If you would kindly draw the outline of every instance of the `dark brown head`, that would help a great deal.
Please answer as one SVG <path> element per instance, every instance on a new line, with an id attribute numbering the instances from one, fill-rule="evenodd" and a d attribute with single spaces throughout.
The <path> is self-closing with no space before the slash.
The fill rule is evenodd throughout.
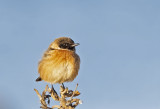
<path id="1" fill-rule="evenodd" d="M 75 51 L 75 46 L 79 45 L 79 43 L 74 43 L 74 42 L 71 38 L 65 37 L 61 37 L 56 39 L 55 38 L 54 42 L 51 43 L 49 47 L 49 49 L 65 49 Z"/>

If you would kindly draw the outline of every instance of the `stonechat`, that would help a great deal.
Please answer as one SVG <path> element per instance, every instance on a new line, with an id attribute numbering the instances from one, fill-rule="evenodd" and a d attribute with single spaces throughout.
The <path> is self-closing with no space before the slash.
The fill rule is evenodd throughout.
<path id="1" fill-rule="evenodd" d="M 74 43 L 74 42 L 71 38 L 65 37 L 61 37 L 56 39 L 50 44 L 50 45 L 48 49 L 45 52 L 41 60 L 38 65 L 38 72 L 40 75 L 36 80 L 36 81 L 40 81 L 43 80 L 47 82 L 52 84 L 59 83 L 69 82 L 73 81 L 78 74 L 78 73 L 80 66 L 80 58 L 76 53 L 75 45 L 76 46 L 80 44 L 78 43 Z"/>

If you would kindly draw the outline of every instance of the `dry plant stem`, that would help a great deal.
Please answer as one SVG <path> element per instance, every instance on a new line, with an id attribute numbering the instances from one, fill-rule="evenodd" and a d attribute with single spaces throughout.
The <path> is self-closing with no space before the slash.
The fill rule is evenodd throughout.
<path id="1" fill-rule="evenodd" d="M 51 107 L 53 108 L 51 109 L 58 108 L 59 109 L 61 107 L 59 105 L 55 105 Z"/>
<path id="2" fill-rule="evenodd" d="M 41 97 L 40 93 L 37 91 L 39 90 L 33 89 L 35 90 L 37 94 L 40 99 L 40 102 L 42 106 L 40 107 L 43 109 L 49 109 L 47 106 L 46 102 L 45 101 L 45 96 L 44 98 L 46 91 L 44 90 Z"/>
<path id="3" fill-rule="evenodd" d="M 74 96 L 78 86 L 78 84 L 77 84 L 75 89 L 70 99 L 71 101 L 73 97 Z"/>
<path id="4" fill-rule="evenodd" d="M 79 91 L 77 91 L 78 84 L 77 84 L 75 89 L 74 91 L 70 90 L 68 90 L 67 86 L 65 89 L 64 85 L 60 86 L 60 97 L 54 89 L 52 85 L 52 88 L 49 88 L 47 84 L 45 88 L 45 89 L 42 93 L 42 95 L 39 93 L 37 89 L 34 89 L 36 92 L 40 100 L 41 106 L 42 109 L 52 109 L 56 108 L 61 109 L 75 109 L 75 108 L 79 103 L 80 105 L 80 99 L 73 99 L 73 97 L 80 95 Z M 60 105 L 55 105 L 51 107 L 51 108 L 47 106 L 50 102 L 50 97 L 54 98 L 53 99 L 53 100 L 61 102 L 60 103 Z M 70 97 L 70 99 L 69 100 L 65 99 L 67 98 Z M 47 92 L 50 94 L 46 95 L 46 93 Z M 46 104 L 47 99 L 48 101 Z"/>

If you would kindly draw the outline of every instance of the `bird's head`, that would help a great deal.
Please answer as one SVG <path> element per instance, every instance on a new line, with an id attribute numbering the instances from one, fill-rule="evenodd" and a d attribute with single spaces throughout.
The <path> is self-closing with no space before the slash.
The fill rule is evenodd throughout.
<path id="1" fill-rule="evenodd" d="M 78 43 L 74 43 L 74 42 L 71 38 L 65 37 L 61 37 L 56 39 L 50 44 L 49 49 L 54 49 L 52 50 L 57 49 L 65 49 L 75 51 L 75 46 L 78 46 L 80 44 Z"/>

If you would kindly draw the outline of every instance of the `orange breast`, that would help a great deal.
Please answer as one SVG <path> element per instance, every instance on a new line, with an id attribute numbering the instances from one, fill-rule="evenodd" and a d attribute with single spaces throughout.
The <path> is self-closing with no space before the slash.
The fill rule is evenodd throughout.
<path id="1" fill-rule="evenodd" d="M 39 73 L 41 78 L 45 81 L 49 82 L 50 83 L 60 83 L 67 82 L 75 80 L 74 79 L 78 74 L 79 69 L 80 65 L 80 59 L 78 55 L 75 52 L 67 50 L 53 50 L 53 51 L 45 53 L 45 54 L 42 59 L 39 63 L 38 70 Z"/>

